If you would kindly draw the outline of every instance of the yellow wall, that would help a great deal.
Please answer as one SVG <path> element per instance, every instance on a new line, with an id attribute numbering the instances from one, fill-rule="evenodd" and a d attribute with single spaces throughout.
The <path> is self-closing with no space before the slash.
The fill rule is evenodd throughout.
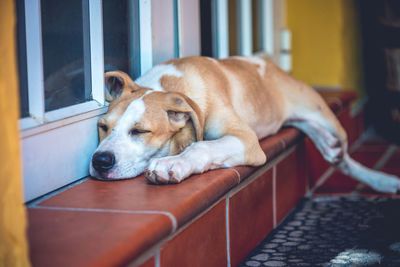
<path id="1" fill-rule="evenodd" d="M 15 12 L 14 1 L 10 0 L 0 0 L 0 60 L 1 64 L 0 73 L 0 146 L 1 150 L 0 157 L 0 266 L 29 266 L 26 237 L 25 235 L 26 217 L 23 203 L 22 192 L 19 136 L 17 123 L 19 115 L 17 69 L 16 61 L 15 36 Z"/>
<path id="2" fill-rule="evenodd" d="M 292 32 L 293 39 L 292 44 L 293 66 L 293 70 L 292 74 L 297 78 L 302 80 L 312 85 L 323 86 L 349 88 L 362 92 L 363 91 L 362 72 L 360 29 L 358 22 L 358 17 L 355 5 L 355 0 L 286 0 L 286 6 L 287 26 Z"/>

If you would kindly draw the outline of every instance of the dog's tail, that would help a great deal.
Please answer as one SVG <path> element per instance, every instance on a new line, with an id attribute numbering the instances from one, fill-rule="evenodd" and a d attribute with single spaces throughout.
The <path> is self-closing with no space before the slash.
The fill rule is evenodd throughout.
<path id="1" fill-rule="evenodd" d="M 370 186 L 374 189 L 381 192 L 386 193 L 395 193 L 400 191 L 400 178 L 394 175 L 387 174 L 379 171 L 373 170 L 364 166 L 358 162 L 353 159 L 346 153 L 343 157 L 342 161 L 335 166 L 345 174 L 350 176 Z"/>

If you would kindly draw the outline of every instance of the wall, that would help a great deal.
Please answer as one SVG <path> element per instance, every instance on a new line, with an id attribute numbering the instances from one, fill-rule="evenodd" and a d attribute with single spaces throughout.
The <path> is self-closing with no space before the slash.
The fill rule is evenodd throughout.
<path id="1" fill-rule="evenodd" d="M 317 86 L 340 87 L 355 90 L 362 94 L 363 90 L 361 35 L 357 6 L 357 0 L 328 0 L 324 1 L 318 0 L 286 0 L 287 20 L 287 26 L 292 32 L 293 75 L 309 84 Z"/>
<path id="2" fill-rule="evenodd" d="M 29 266 L 26 237 L 25 235 L 26 217 L 22 197 L 22 190 L 20 158 L 20 148 L 18 128 L 19 107 L 18 98 L 18 86 L 16 58 L 15 27 L 15 12 L 14 1 L 10 0 L 2 0 L 0 3 L 0 33 L 0 57 L 2 68 L 0 68 L 0 146 L 1 150 L 0 157 L 0 266 Z"/>

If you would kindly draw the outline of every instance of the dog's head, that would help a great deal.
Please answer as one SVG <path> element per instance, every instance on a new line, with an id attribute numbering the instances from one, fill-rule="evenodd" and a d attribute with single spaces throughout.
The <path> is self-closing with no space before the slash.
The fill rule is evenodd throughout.
<path id="1" fill-rule="evenodd" d="M 107 113 L 98 121 L 98 127 L 100 143 L 91 160 L 90 171 L 91 176 L 101 179 L 124 179 L 134 177 L 142 173 L 148 165 L 150 159 L 164 156 L 177 154 L 193 142 L 203 139 L 203 119 L 199 107 L 188 97 L 180 93 L 162 92 L 156 92 L 148 88 L 140 87 L 131 80 L 128 75 L 122 72 L 109 72 L 105 74 L 106 98 L 110 103 Z"/>

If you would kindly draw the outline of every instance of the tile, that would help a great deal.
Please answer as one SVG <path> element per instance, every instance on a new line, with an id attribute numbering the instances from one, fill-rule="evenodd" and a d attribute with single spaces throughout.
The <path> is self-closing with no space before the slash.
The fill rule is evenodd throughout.
<path id="1" fill-rule="evenodd" d="M 306 151 L 306 155 L 307 161 L 306 161 L 309 178 L 310 187 L 312 187 L 317 183 L 320 178 L 330 166 L 330 165 L 323 157 L 319 151 L 313 143 L 310 138 L 307 137 L 305 141 Z"/>
<path id="2" fill-rule="evenodd" d="M 373 136 L 373 137 L 368 139 L 363 142 L 363 145 L 370 146 L 379 145 L 377 146 L 382 146 L 382 145 L 386 146 L 390 145 L 390 142 L 383 138 L 378 136 Z"/>
<path id="3" fill-rule="evenodd" d="M 66 207 L 83 208 L 125 210 L 138 211 L 142 210 L 163 211 L 172 213 L 176 218 L 179 226 L 185 223 L 207 208 L 238 183 L 238 179 L 237 175 L 234 171 L 225 169 L 220 169 L 204 173 L 201 175 L 195 175 L 179 184 L 175 185 L 153 185 L 148 183 L 146 179 L 142 176 L 133 179 L 117 181 L 101 181 L 90 179 L 41 203 L 40 206 Z"/>
<path id="4" fill-rule="evenodd" d="M 345 106 L 349 105 L 349 104 L 357 98 L 357 94 L 353 91 L 345 90 L 339 90 L 323 89 L 321 90 L 317 90 L 320 95 L 326 100 L 329 101 L 334 101 L 331 99 L 336 99 L 340 100 L 340 104 L 341 103 Z"/>
<path id="5" fill-rule="evenodd" d="M 391 170 L 395 172 L 396 173 L 393 173 L 398 175 L 400 171 L 400 148 L 397 148 L 397 149 L 390 158 L 388 162 L 384 165 L 384 168 L 387 169 Z"/>
<path id="6" fill-rule="evenodd" d="M 354 179 L 350 177 L 345 175 L 338 171 L 335 171 L 322 186 L 319 187 L 315 192 L 315 194 L 319 194 L 338 193 L 345 194 L 353 192 L 357 187 L 360 183 Z"/>
<path id="7" fill-rule="evenodd" d="M 153 267 L 157 266 L 155 264 L 155 258 L 153 257 L 151 258 L 139 266 L 140 267 Z"/>
<path id="8" fill-rule="evenodd" d="M 395 175 L 399 177 L 400 177 L 400 166 L 397 167 L 385 167 L 381 170 L 384 172 Z M 400 163 L 396 163 L 398 164 L 400 165 Z"/>
<path id="9" fill-rule="evenodd" d="M 34 266 L 115 266 L 126 265 L 153 245 L 155 240 L 159 240 L 167 236 L 171 231 L 171 222 L 165 215 L 91 212 L 60 210 L 34 209 L 30 208 L 28 212 L 28 235 L 31 261 Z"/>
<path id="10" fill-rule="evenodd" d="M 280 130 L 278 134 L 270 136 L 260 141 L 260 145 L 265 153 L 267 157 L 267 161 L 270 161 L 281 153 L 286 149 L 294 144 L 298 143 L 304 136 L 300 131 L 294 128 L 288 127 L 290 128 L 284 128 Z"/>
<path id="11" fill-rule="evenodd" d="M 354 152 L 365 153 L 379 153 L 383 154 L 388 149 L 390 145 L 382 144 L 374 143 L 376 144 L 371 143 L 367 143 L 363 142 L 362 146 L 361 146 Z"/>
<path id="12" fill-rule="evenodd" d="M 356 151 L 351 154 L 351 157 L 362 164 L 370 168 L 373 168 L 374 166 L 382 156 L 386 150 L 386 147 L 381 149 L 382 148 L 376 149 L 372 149 L 368 147 L 364 146 L 362 146 Z"/>
<path id="13" fill-rule="evenodd" d="M 184 267 L 189 266 L 193 267 L 216 266 L 227 266 L 226 224 L 225 209 L 226 201 L 221 201 L 204 215 L 196 220 L 180 233 L 162 247 L 160 261 L 162 267 Z"/>
<path id="14" fill-rule="evenodd" d="M 306 173 L 305 156 L 304 149 L 296 149 L 284 159 L 276 165 L 276 203 L 277 221 L 278 223 L 293 209 L 300 199 L 305 195 L 306 189 Z"/>
<path id="15" fill-rule="evenodd" d="M 273 199 L 272 176 L 272 169 L 270 169 L 238 192 L 229 199 L 229 218 L 231 266 L 237 266 L 246 256 L 252 250 L 264 239 L 273 228 Z"/>

